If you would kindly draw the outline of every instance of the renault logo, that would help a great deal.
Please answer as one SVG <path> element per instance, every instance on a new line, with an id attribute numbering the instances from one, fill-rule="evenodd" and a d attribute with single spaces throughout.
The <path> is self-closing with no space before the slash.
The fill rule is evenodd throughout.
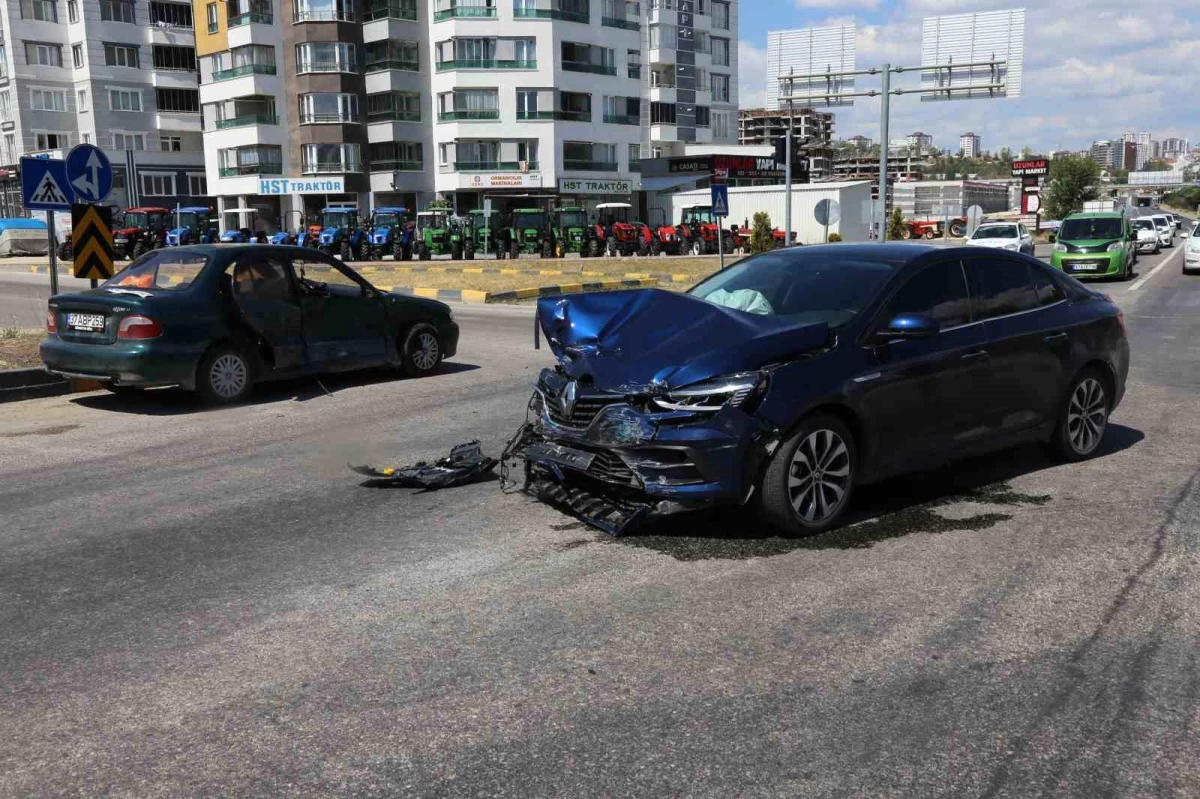
<path id="1" fill-rule="evenodd" d="M 563 414 L 568 419 L 572 417 L 577 398 L 577 383 L 571 380 L 565 387 L 559 398 L 560 407 Z"/>

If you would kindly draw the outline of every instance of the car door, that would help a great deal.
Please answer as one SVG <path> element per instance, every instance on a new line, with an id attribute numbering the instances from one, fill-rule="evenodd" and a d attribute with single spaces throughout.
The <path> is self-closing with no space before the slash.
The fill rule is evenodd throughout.
<path id="1" fill-rule="evenodd" d="M 1032 237 L 1028 230 L 1023 223 L 1018 223 L 1019 245 L 1020 252 L 1026 253 L 1030 255 L 1034 255 L 1034 246 Z"/>
<path id="2" fill-rule="evenodd" d="M 293 257 L 291 266 L 298 285 L 303 316 L 304 337 L 311 362 L 320 369 L 335 371 L 381 364 L 387 361 L 386 329 L 387 313 L 379 293 L 348 268 L 336 260 L 314 253 Z"/>
<path id="3" fill-rule="evenodd" d="M 270 355 L 267 366 L 277 371 L 286 371 L 301 367 L 305 362 L 306 356 L 301 305 L 285 259 L 264 252 L 248 252 L 235 259 L 226 272 L 222 292 L 227 292 L 241 319 L 257 336 L 259 345 Z"/>
<path id="4" fill-rule="evenodd" d="M 897 340 L 873 345 L 877 364 L 873 371 L 855 379 L 862 389 L 861 408 L 878 444 L 879 467 L 889 472 L 921 459 L 945 456 L 987 433 L 980 404 L 985 398 L 979 389 L 986 383 L 989 369 L 983 326 L 972 322 L 970 297 L 961 261 L 957 258 L 928 265 L 910 277 L 896 290 L 872 322 L 871 331 L 886 329 L 888 322 L 899 314 L 925 314 L 936 320 L 942 328 L 936 336 L 927 339 Z"/>
<path id="5" fill-rule="evenodd" d="M 983 321 L 991 370 L 988 380 L 987 418 L 989 426 L 998 438 L 1054 421 L 1065 382 L 1069 344 L 1065 298 L 1050 278 L 1038 267 L 1023 260 L 998 254 L 972 256 L 964 259 L 976 319 Z"/>

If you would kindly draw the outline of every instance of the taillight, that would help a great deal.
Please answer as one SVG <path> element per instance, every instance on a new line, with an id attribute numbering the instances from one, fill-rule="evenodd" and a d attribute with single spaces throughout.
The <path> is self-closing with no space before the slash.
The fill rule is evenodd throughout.
<path id="1" fill-rule="evenodd" d="M 49 309 L 46 314 L 46 326 L 48 333 L 54 334 L 58 332 L 56 311 L 53 309 Z"/>
<path id="2" fill-rule="evenodd" d="M 119 324 L 117 334 L 118 339 L 139 340 L 156 338 L 162 334 L 162 327 L 155 321 L 146 316 L 135 315 L 124 318 Z"/>

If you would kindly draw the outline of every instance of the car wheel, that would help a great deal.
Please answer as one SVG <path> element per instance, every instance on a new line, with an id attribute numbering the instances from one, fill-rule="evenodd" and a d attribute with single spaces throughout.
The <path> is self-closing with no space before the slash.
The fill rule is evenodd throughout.
<path id="1" fill-rule="evenodd" d="M 1111 401 L 1104 376 L 1096 369 L 1090 368 L 1083 371 L 1072 384 L 1066 396 L 1054 436 L 1054 445 L 1061 456 L 1070 461 L 1080 461 L 1092 457 L 1105 435 Z"/>
<path id="2" fill-rule="evenodd" d="M 402 368 L 409 377 L 423 377 L 435 372 L 442 359 L 442 352 L 437 331 L 431 324 L 419 323 L 409 329 L 402 339 L 401 348 Z"/>
<path id="3" fill-rule="evenodd" d="M 238 347 L 223 345 L 212 349 L 203 359 L 198 370 L 196 385 L 198 392 L 205 402 L 212 404 L 229 404 L 241 401 L 250 393 L 253 383 L 253 372 L 249 358 Z"/>
<path id="4" fill-rule="evenodd" d="M 840 420 L 831 415 L 817 414 L 803 421 L 793 434 L 780 446 L 764 472 L 759 488 L 759 509 L 765 519 L 772 525 L 790 533 L 812 535 L 826 531 L 836 524 L 848 506 L 854 485 L 856 461 L 854 437 Z"/>

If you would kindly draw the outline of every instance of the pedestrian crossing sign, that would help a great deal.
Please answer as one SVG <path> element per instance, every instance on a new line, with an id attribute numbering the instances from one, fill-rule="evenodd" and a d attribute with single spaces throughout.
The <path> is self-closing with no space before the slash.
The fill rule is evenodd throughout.
<path id="1" fill-rule="evenodd" d="M 714 218 L 721 217 L 727 217 L 729 214 L 728 191 L 728 186 L 723 184 L 711 184 L 711 197 L 712 215 Z"/>
<path id="2" fill-rule="evenodd" d="M 66 178 L 66 162 L 58 159 L 45 159 L 33 157 L 21 157 L 20 165 L 23 204 L 27 209 L 42 210 L 70 210 L 74 198 L 74 194 Z"/>

